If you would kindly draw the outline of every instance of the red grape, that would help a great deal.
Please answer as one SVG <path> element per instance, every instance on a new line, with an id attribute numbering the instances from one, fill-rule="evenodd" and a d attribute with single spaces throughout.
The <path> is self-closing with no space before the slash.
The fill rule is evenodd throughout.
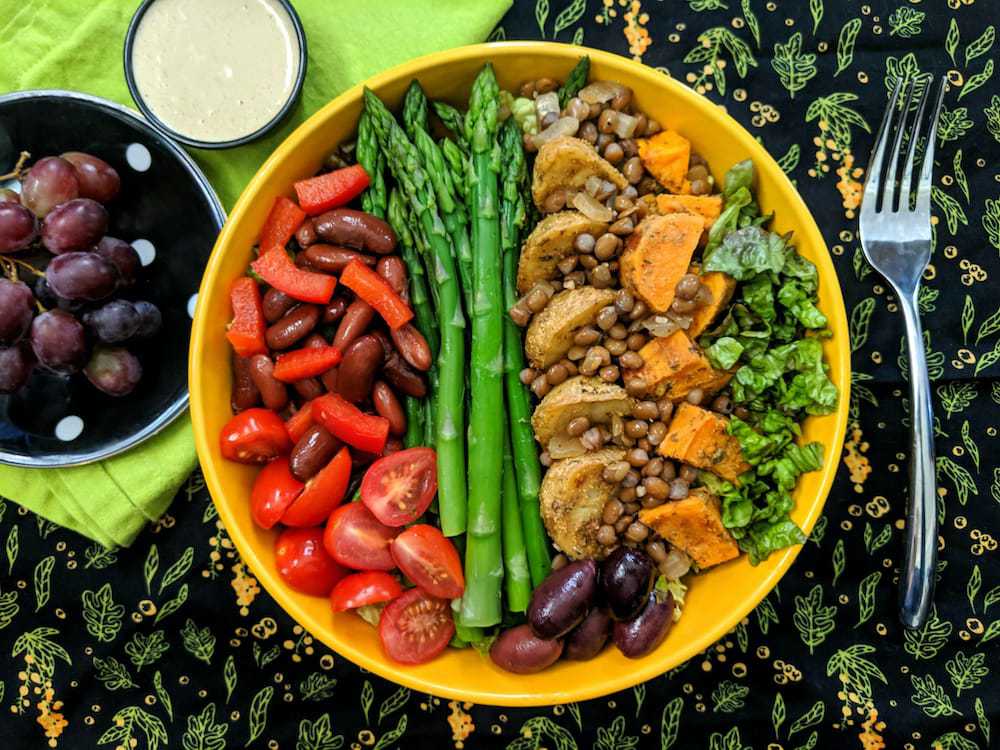
<path id="1" fill-rule="evenodd" d="M 105 208 L 98 202 L 85 198 L 78 198 L 58 206 L 43 220 L 42 233 L 42 242 L 50 252 L 57 254 L 89 248 L 97 244 L 107 229 L 109 217 Z"/>
<path id="2" fill-rule="evenodd" d="M 0 202 L 7 202 L 20 203 L 20 196 L 16 191 L 6 188 L 0 188 Z"/>
<path id="3" fill-rule="evenodd" d="M 114 300 L 97 309 L 86 313 L 83 317 L 83 322 L 98 340 L 104 343 L 111 344 L 119 343 L 127 340 L 136 334 L 143 320 L 131 302 L 124 300 Z"/>
<path id="4" fill-rule="evenodd" d="M 117 171 L 102 159 L 82 152 L 66 152 L 61 157 L 72 164 L 79 184 L 79 196 L 106 203 L 116 198 L 120 188 L 120 179 Z"/>
<path id="5" fill-rule="evenodd" d="M 13 393 L 24 385 L 30 375 L 34 365 L 33 359 L 25 347 L 21 345 L 16 345 L 9 347 L 0 347 L 0 393 Z"/>
<path id="6" fill-rule="evenodd" d="M 148 338 L 156 334 L 162 326 L 162 317 L 158 308 L 153 304 L 147 301 L 138 301 L 133 304 L 136 311 L 140 316 L 141 320 L 139 328 L 135 334 L 137 338 Z"/>
<path id="7" fill-rule="evenodd" d="M 46 279 L 50 288 L 58 296 L 71 301 L 79 300 L 96 301 L 104 298 L 111 294 L 117 286 L 118 274 L 113 265 L 96 253 L 82 252 L 71 252 L 54 257 L 46 269 Z"/>
<path id="8" fill-rule="evenodd" d="M 65 311 L 56 309 L 43 313 L 35 318 L 31 327 L 31 345 L 35 355 L 41 364 L 53 370 L 68 372 L 76 371 L 84 363 L 86 356 L 86 344 L 84 328 L 77 319 Z"/>
<path id="9" fill-rule="evenodd" d="M 21 202 L 39 217 L 43 218 L 58 205 L 76 199 L 79 194 L 79 185 L 73 165 L 60 157 L 45 157 L 36 162 L 28 171 L 22 180 L 21 193 Z"/>
<path id="10" fill-rule="evenodd" d="M 17 203 L 2 200 L 0 204 L 0 253 L 7 253 L 16 252 L 27 247 L 36 239 L 38 232 L 38 224 L 36 219 L 29 209 Z"/>
<path id="11" fill-rule="evenodd" d="M 83 372 L 90 382 L 98 389 L 111 396 L 124 396 L 131 392 L 141 379 L 142 369 L 139 360 L 124 348 L 96 346 Z"/>
<path id="12" fill-rule="evenodd" d="M 20 281 L 16 282 L 0 277 L 0 343 L 8 344 L 17 342 L 25 335 L 30 327 L 35 309 L 35 298 L 27 285 Z"/>
<path id="13" fill-rule="evenodd" d="M 113 264 L 118 271 L 121 278 L 121 283 L 126 286 L 134 283 L 138 271 L 141 267 L 141 261 L 137 252 L 131 245 L 122 240 L 108 236 L 101 239 L 93 251 Z"/>

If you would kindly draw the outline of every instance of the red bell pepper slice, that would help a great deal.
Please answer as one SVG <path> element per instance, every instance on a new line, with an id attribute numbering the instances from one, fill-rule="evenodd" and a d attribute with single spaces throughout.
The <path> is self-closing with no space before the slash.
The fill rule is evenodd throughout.
<path id="1" fill-rule="evenodd" d="M 331 461 L 307 482 L 304 489 L 294 502 L 286 509 L 280 521 L 287 526 L 300 527 L 316 526 L 325 523 L 329 516 L 344 498 L 350 478 L 352 463 L 349 449 L 344 445 Z"/>
<path id="2" fill-rule="evenodd" d="M 304 403 L 285 423 L 285 427 L 291 440 L 292 444 L 296 443 L 314 422 L 313 411 L 312 407 L 313 401 L 311 400 Z"/>
<path id="3" fill-rule="evenodd" d="M 363 451 L 378 455 L 384 448 L 389 434 L 389 421 L 384 417 L 366 414 L 337 394 L 326 394 L 313 400 L 313 418 L 339 439 Z"/>
<path id="4" fill-rule="evenodd" d="M 319 375 L 336 365 L 341 361 L 342 354 L 339 348 L 331 346 L 305 348 L 278 355 L 273 374 L 276 379 L 288 383 Z"/>
<path id="5" fill-rule="evenodd" d="M 294 298 L 302 301 L 326 305 L 331 298 L 338 279 L 329 275 L 307 271 L 297 267 L 285 251 L 279 248 L 266 251 L 251 264 L 252 269 L 267 283 Z"/>
<path id="6" fill-rule="evenodd" d="M 262 252 L 277 248 L 284 248 L 306 217 L 306 213 L 290 199 L 284 196 L 280 196 L 276 199 L 261 231 L 259 243 Z"/>
<path id="7" fill-rule="evenodd" d="M 359 297 L 377 310 L 394 331 L 413 319 L 413 312 L 411 308 L 383 277 L 363 263 L 355 259 L 350 262 L 341 274 L 340 281 Z"/>
<path id="8" fill-rule="evenodd" d="M 371 183 L 368 174 L 361 165 L 353 165 L 314 177 L 296 182 L 294 187 L 300 206 L 310 215 L 318 214 L 333 208 L 345 205 L 361 193 Z"/>
<path id="9" fill-rule="evenodd" d="M 245 276 L 237 279 L 232 285 L 230 291 L 230 298 L 234 316 L 226 335 L 236 353 L 242 357 L 248 357 L 268 351 L 265 341 L 266 324 L 262 307 L 262 300 L 258 284 L 254 279 Z"/>

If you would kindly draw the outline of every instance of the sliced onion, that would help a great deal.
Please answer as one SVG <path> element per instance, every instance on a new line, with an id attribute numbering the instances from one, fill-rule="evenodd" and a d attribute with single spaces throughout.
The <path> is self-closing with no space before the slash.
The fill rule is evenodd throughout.
<path id="1" fill-rule="evenodd" d="M 684 551 L 672 546 L 659 570 L 669 579 L 675 580 L 679 579 L 688 573 L 691 567 L 692 560 Z"/>
<path id="2" fill-rule="evenodd" d="M 559 434 L 550 439 L 547 449 L 549 454 L 552 459 L 560 459 L 578 457 L 585 454 L 586 450 L 579 437 L 573 437 L 566 434 Z"/>
<path id="3" fill-rule="evenodd" d="M 539 121 L 543 120 L 547 114 L 552 113 L 559 115 L 560 111 L 560 107 L 557 93 L 553 91 L 538 96 L 535 100 L 535 105 L 537 114 Z"/>
<path id="4" fill-rule="evenodd" d="M 620 111 L 614 125 L 614 131 L 617 136 L 624 139 L 632 138 L 635 133 L 638 122 L 637 118 Z"/>
<path id="5" fill-rule="evenodd" d="M 579 129 L 580 123 L 576 118 L 570 117 L 561 117 L 544 130 L 532 137 L 536 148 L 539 148 L 550 141 L 559 137 L 575 135 Z"/>
<path id="6" fill-rule="evenodd" d="M 573 198 L 572 205 L 589 219 L 596 222 L 609 223 L 613 218 L 613 211 L 609 208 L 585 192 L 580 192 Z"/>
<path id="7" fill-rule="evenodd" d="M 584 186 L 587 193 L 592 196 L 596 197 L 602 186 L 602 179 L 596 175 L 592 175 L 587 178 Z"/>
<path id="8" fill-rule="evenodd" d="M 666 337 L 678 330 L 679 326 L 674 320 L 664 315 L 654 315 L 645 319 L 642 324 L 651 334 L 657 337 Z"/>
<path id="9" fill-rule="evenodd" d="M 626 89 L 623 85 L 609 81 L 596 81 L 583 88 L 578 94 L 578 97 L 589 104 L 608 102 L 620 93 L 624 93 Z"/>

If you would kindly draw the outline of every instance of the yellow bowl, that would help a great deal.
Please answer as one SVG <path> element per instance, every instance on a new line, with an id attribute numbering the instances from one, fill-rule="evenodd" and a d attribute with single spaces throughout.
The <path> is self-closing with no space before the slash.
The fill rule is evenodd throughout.
<path id="1" fill-rule="evenodd" d="M 275 570 L 273 547 L 276 532 L 259 530 L 251 519 L 248 499 L 256 469 L 222 460 L 217 435 L 230 416 L 230 348 L 223 334 L 230 315 L 227 286 L 245 271 L 257 236 L 276 195 L 291 195 L 293 181 L 315 174 L 326 156 L 339 142 L 352 139 L 362 104 L 362 87 L 357 85 L 325 106 L 288 137 L 262 166 L 237 203 L 217 241 L 201 285 L 190 349 L 191 412 L 202 469 L 220 516 L 244 561 L 286 612 L 333 650 L 372 672 L 419 691 L 475 703 L 520 706 L 554 704 L 597 697 L 643 682 L 679 665 L 726 634 L 777 584 L 800 550 L 786 549 L 754 568 L 744 557 L 693 578 L 681 619 L 657 651 L 639 660 L 628 660 L 611 646 L 592 662 L 560 662 L 543 673 L 525 676 L 503 672 L 472 649 L 450 650 L 429 664 L 414 667 L 395 664 L 383 656 L 375 630 L 351 613 L 332 615 L 326 599 L 297 594 L 282 583 Z M 732 163 L 751 157 L 758 171 L 757 197 L 764 212 L 775 212 L 774 231 L 794 233 L 799 251 L 819 267 L 820 305 L 835 335 L 823 345 L 841 401 L 835 414 L 807 419 L 803 438 L 824 444 L 824 469 L 801 477 L 793 517 L 808 534 L 819 516 L 835 474 L 846 425 L 850 374 L 848 330 L 842 295 L 831 259 L 815 222 L 791 182 L 759 143 L 721 108 L 659 72 L 613 54 L 560 44 L 527 42 L 474 45 L 427 56 L 389 70 L 365 83 L 392 107 L 398 106 L 408 83 L 417 77 L 432 98 L 464 103 L 473 78 L 485 62 L 492 61 L 502 86 L 509 88 L 541 75 L 563 77 L 583 53 L 591 55 L 591 79 L 611 79 L 632 87 L 641 109 L 685 135 L 708 161 L 717 180 Z"/>

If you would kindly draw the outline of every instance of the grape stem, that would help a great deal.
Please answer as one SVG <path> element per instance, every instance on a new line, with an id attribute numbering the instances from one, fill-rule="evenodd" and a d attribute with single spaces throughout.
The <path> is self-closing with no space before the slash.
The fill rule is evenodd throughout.
<path id="1" fill-rule="evenodd" d="M 0 181 L 11 179 L 21 180 L 21 172 L 25 163 L 30 159 L 30 152 L 25 151 L 21 151 L 18 159 L 12 171 L 6 174 L 0 175 Z"/>

